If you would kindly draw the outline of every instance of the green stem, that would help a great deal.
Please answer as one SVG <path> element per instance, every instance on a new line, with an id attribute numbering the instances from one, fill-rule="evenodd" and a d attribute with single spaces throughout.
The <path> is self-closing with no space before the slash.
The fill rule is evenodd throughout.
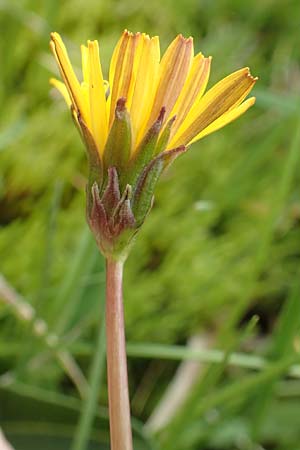
<path id="1" fill-rule="evenodd" d="M 132 450 L 132 437 L 128 386 L 127 365 L 125 339 L 124 317 L 122 291 L 123 262 L 107 259 L 106 266 L 106 328 L 107 350 L 107 370 L 108 388 L 109 406 L 111 450 Z"/>
<path id="2" fill-rule="evenodd" d="M 89 383 L 90 388 L 86 399 L 83 404 L 81 414 L 72 445 L 72 450 L 86 450 L 87 448 L 94 420 L 97 413 L 97 406 L 100 388 L 102 382 L 105 359 L 105 317 L 103 313 L 103 319 L 100 327 L 96 345 L 94 357 L 91 368 Z"/>

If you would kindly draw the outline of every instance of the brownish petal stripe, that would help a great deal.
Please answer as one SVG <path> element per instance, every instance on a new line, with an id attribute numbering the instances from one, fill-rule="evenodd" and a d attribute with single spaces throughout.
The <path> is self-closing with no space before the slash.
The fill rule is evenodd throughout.
<path id="1" fill-rule="evenodd" d="M 210 70 L 211 58 L 206 58 L 201 55 L 197 55 L 194 59 L 194 62 L 191 68 L 189 76 L 177 101 L 171 115 L 176 114 L 176 120 L 173 127 L 172 126 L 171 136 L 174 136 L 177 131 L 192 108 L 198 103 L 202 96 L 207 84 Z"/>
<path id="2" fill-rule="evenodd" d="M 135 53 L 135 51 L 137 43 L 138 35 L 134 35 L 129 37 L 129 41 L 126 50 L 126 55 L 123 66 L 122 75 L 122 79 L 121 77 L 118 93 L 118 98 L 123 97 L 127 98 L 127 93 L 129 89 L 132 74 L 133 64 Z"/>
<path id="3" fill-rule="evenodd" d="M 111 103 L 110 120 L 112 121 L 114 113 L 116 102 L 119 98 L 124 97 L 128 100 L 128 104 L 132 100 L 128 98 L 132 90 L 132 86 L 135 81 L 135 74 L 137 67 L 137 59 L 139 59 L 141 53 L 138 48 L 141 43 L 142 36 L 141 33 L 131 34 L 127 33 L 124 37 L 124 41 L 127 41 L 126 48 L 121 44 L 119 51 L 118 59 L 116 65 Z"/>
<path id="4" fill-rule="evenodd" d="M 251 76 L 247 67 L 231 75 L 218 83 L 205 94 L 199 104 L 198 112 L 193 113 L 195 118 L 190 122 L 189 121 L 189 117 L 187 117 L 185 122 L 189 122 L 189 126 L 185 127 L 185 123 L 183 123 L 182 129 L 178 131 L 177 135 L 172 139 L 171 146 L 185 144 L 189 142 L 198 134 L 210 124 L 222 115 L 236 106 L 241 103 L 251 90 L 256 81 L 256 79 Z"/>
<path id="5" fill-rule="evenodd" d="M 126 55 L 126 50 L 130 37 L 130 33 L 126 30 L 123 34 L 121 43 L 116 58 L 115 66 L 113 74 L 112 73 L 113 79 L 110 81 L 112 93 L 111 91 L 110 117 L 109 121 L 111 125 L 114 117 L 115 111 L 115 106 L 117 101 L 119 97 L 118 95 L 119 89 L 119 84 L 122 72 L 124 60 Z"/>
<path id="6" fill-rule="evenodd" d="M 164 106 L 166 109 L 166 118 L 168 117 L 181 91 L 189 71 L 193 54 L 193 42 L 192 38 L 185 39 L 182 35 L 179 35 L 168 48 L 160 64 L 160 77 L 154 103 L 148 124 L 151 125 L 159 113 L 160 109 Z"/>

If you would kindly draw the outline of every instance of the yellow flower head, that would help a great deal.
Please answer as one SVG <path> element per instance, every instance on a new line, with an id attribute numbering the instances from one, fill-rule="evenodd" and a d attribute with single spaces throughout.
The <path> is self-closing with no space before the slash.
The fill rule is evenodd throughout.
<path id="1" fill-rule="evenodd" d="M 171 149 L 180 145 L 188 145 L 217 130 L 243 114 L 255 101 L 254 97 L 244 101 L 257 80 L 251 76 L 248 68 L 243 68 L 226 77 L 205 93 L 210 71 L 211 57 L 206 58 L 200 52 L 194 57 L 193 39 L 178 35 L 160 59 L 160 48 L 158 36 L 151 38 L 143 33 L 133 34 L 125 30 L 115 48 L 111 60 L 109 72 L 109 85 L 104 80 L 101 66 L 98 41 L 88 41 L 87 46 L 81 45 L 82 65 L 82 81 L 80 82 L 74 72 L 65 47 L 58 33 L 51 33 L 51 47 L 59 67 L 64 84 L 52 78 L 51 83 L 59 89 L 66 101 L 83 120 L 93 136 L 100 155 L 103 155 L 104 149 L 113 120 L 118 99 L 126 98 L 126 107 L 130 115 L 132 130 L 132 144 L 131 153 L 133 154 L 147 131 L 158 117 L 161 109 L 165 109 L 163 126 L 159 134 L 162 135 L 169 119 L 175 116 L 166 149 Z"/>
<path id="2" fill-rule="evenodd" d="M 61 92 L 72 112 L 73 117 L 87 147 L 90 171 L 88 187 L 88 221 L 104 254 L 120 254 L 143 222 L 151 206 L 155 184 L 163 170 L 192 143 L 217 130 L 234 120 L 255 103 L 254 97 L 245 100 L 257 80 L 251 76 L 248 68 L 243 68 L 231 74 L 205 92 L 210 73 L 211 57 L 204 57 L 201 52 L 194 56 L 193 39 L 178 35 L 169 46 L 161 58 L 158 36 L 151 38 L 143 33 L 133 34 L 125 30 L 115 48 L 110 63 L 108 82 L 103 77 L 97 41 L 88 41 L 87 46 L 81 45 L 82 67 L 82 81 L 78 80 L 70 62 L 66 49 L 58 33 L 51 33 L 51 48 L 57 62 L 63 82 L 51 78 L 51 83 Z"/>

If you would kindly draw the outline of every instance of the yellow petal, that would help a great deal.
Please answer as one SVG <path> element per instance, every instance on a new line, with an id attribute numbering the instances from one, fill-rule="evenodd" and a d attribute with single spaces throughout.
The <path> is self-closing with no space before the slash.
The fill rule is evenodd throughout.
<path id="1" fill-rule="evenodd" d="M 240 104 L 249 93 L 257 79 L 251 76 L 248 67 L 237 71 L 223 79 L 212 88 L 204 95 L 195 109 L 189 113 L 179 129 L 170 142 L 170 146 L 174 147 L 182 144 L 186 144 L 190 141 L 209 125 L 225 113 L 231 110 Z"/>
<path id="2" fill-rule="evenodd" d="M 130 107 L 136 76 L 139 61 L 142 49 L 144 37 L 141 33 L 132 34 L 126 31 L 123 34 L 121 42 L 117 46 L 117 54 L 113 55 L 112 65 L 110 77 L 111 92 L 110 107 L 110 126 L 114 117 L 116 103 L 119 98 L 125 97 L 127 101 L 126 103 L 127 107 Z"/>
<path id="3" fill-rule="evenodd" d="M 128 82 L 125 81 L 124 86 L 121 88 L 125 90 L 123 94 L 121 89 L 121 94 L 127 99 L 126 104 L 128 109 L 130 111 L 132 102 L 138 71 L 140 64 L 141 56 L 143 51 L 145 40 L 150 38 L 145 33 L 141 34 L 137 33 L 132 37 L 131 42 L 132 50 L 131 48 L 132 55 L 129 59 Z"/>
<path id="4" fill-rule="evenodd" d="M 114 119 L 115 107 L 116 103 L 118 99 L 118 81 L 121 77 L 123 62 L 124 62 L 126 50 L 130 36 L 130 34 L 126 29 L 122 35 L 115 48 L 112 56 L 110 65 L 109 74 L 110 95 L 109 97 L 107 106 L 109 110 L 109 127 Z"/>
<path id="5" fill-rule="evenodd" d="M 98 41 L 88 41 L 89 61 L 89 76 L 90 80 L 89 87 L 90 112 L 91 118 L 92 133 L 100 153 L 103 151 L 107 136 L 107 127 L 106 104 L 105 90 L 99 54 Z"/>
<path id="6" fill-rule="evenodd" d="M 83 81 L 87 83 L 88 85 L 89 81 L 89 51 L 86 45 L 81 45 L 81 51 L 82 67 Z"/>
<path id="7" fill-rule="evenodd" d="M 160 111 L 163 106 L 166 108 L 166 120 L 169 115 L 181 91 L 187 77 L 191 64 L 193 56 L 193 42 L 192 38 L 185 39 L 182 35 L 178 35 L 170 45 L 166 51 L 160 63 L 158 85 L 148 125 L 151 126 L 152 124 L 157 118 Z"/>
<path id="8" fill-rule="evenodd" d="M 176 115 L 176 119 L 172 128 L 171 136 L 174 135 L 193 106 L 198 104 L 206 88 L 210 73 L 211 57 L 206 58 L 200 53 L 194 58 L 189 75 L 173 109 L 170 116 Z"/>
<path id="9" fill-rule="evenodd" d="M 254 105 L 255 101 L 255 97 L 251 97 L 242 103 L 242 104 L 226 113 L 213 122 L 196 136 L 187 144 L 191 144 L 216 131 L 233 121 L 246 112 L 250 107 Z"/>
<path id="10" fill-rule="evenodd" d="M 86 104 L 89 105 L 90 103 L 90 101 L 89 96 L 90 98 L 89 91 L 89 84 L 83 81 L 81 84 L 81 91 L 82 95 L 85 100 Z M 89 115 L 90 122 L 91 124 L 90 112 Z M 92 131 L 91 129 L 90 131 Z"/>
<path id="11" fill-rule="evenodd" d="M 54 86 L 62 95 L 66 102 L 69 108 L 70 106 L 71 108 L 72 101 L 69 94 L 67 89 L 64 83 L 56 79 L 52 78 L 50 80 L 50 84 Z"/>
<path id="12" fill-rule="evenodd" d="M 57 62 L 63 79 L 69 92 L 69 94 L 77 111 L 79 111 L 85 121 L 88 123 L 89 121 L 87 106 L 82 95 L 79 82 L 74 72 L 71 64 L 65 47 L 63 43 L 61 38 L 58 33 L 51 33 L 51 39 L 50 46 L 52 50 Z"/>
<path id="13" fill-rule="evenodd" d="M 157 83 L 160 55 L 159 37 L 150 38 L 145 35 L 142 52 L 136 78 L 136 81 L 134 89 L 130 111 L 131 118 L 134 137 L 137 146 L 145 133 L 145 129 L 149 116 Z"/>
<path id="14" fill-rule="evenodd" d="M 109 72 L 109 83 L 110 87 L 112 87 L 115 74 L 117 70 L 117 62 L 119 59 L 119 54 L 121 49 L 121 54 L 124 54 L 124 52 L 126 48 L 129 35 L 129 32 L 125 29 L 121 37 L 115 47 L 111 58 Z"/>

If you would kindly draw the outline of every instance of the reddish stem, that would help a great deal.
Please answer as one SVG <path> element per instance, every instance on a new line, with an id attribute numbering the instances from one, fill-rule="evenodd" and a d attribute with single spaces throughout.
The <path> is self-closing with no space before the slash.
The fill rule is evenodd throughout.
<path id="1" fill-rule="evenodd" d="M 108 386 L 109 405 L 111 450 L 133 450 L 130 416 L 130 410 L 128 384 L 127 365 L 125 339 L 124 314 L 123 306 L 122 289 L 123 263 L 121 262 L 107 259 L 106 264 L 106 325 L 107 347 L 107 364 Z"/>

